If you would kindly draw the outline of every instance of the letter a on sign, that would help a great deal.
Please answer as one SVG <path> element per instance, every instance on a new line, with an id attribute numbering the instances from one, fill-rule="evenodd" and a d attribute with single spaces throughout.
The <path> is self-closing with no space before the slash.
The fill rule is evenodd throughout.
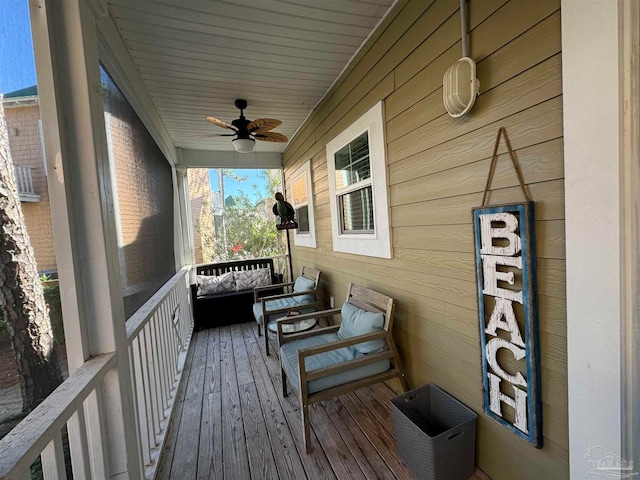
<path id="1" fill-rule="evenodd" d="M 536 289 L 534 223 L 533 201 L 524 203 L 473 209 L 478 297 L 485 413 L 537 448 L 542 447 L 539 349 Z"/>

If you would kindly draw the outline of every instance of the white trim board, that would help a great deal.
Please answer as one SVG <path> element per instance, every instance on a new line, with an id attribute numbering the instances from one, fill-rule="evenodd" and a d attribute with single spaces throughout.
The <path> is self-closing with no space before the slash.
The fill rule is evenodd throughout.
<path id="1" fill-rule="evenodd" d="M 576 479 L 586 478 L 589 471 L 594 468 L 587 454 L 591 448 L 600 446 L 612 455 L 621 456 L 621 277 L 620 141 L 621 135 L 619 31 L 618 2 L 563 0 L 561 4 L 565 183 L 567 318 L 569 440 L 570 476 Z"/>

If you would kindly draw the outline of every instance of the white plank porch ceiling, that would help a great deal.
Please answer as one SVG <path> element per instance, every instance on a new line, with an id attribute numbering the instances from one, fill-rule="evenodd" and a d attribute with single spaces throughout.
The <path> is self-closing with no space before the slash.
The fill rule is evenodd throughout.
<path id="1" fill-rule="evenodd" d="M 108 10 L 176 147 L 220 151 L 232 150 L 231 137 L 198 137 L 203 135 L 230 132 L 205 122 L 205 115 L 211 115 L 229 123 L 240 115 L 234 104 L 236 98 L 246 98 L 248 106 L 244 113 L 249 120 L 266 117 L 280 119 L 284 123 L 274 130 L 291 138 L 394 2 L 389 0 L 108 0 Z M 256 142 L 255 152 L 282 152 L 286 143 Z"/>

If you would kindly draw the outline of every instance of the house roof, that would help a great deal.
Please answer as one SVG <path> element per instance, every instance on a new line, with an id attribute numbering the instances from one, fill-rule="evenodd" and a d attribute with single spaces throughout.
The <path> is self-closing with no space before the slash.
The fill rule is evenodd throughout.
<path id="1" fill-rule="evenodd" d="M 11 92 L 4 94 L 4 99 L 15 98 L 30 97 L 37 96 L 38 92 L 37 85 L 32 86 L 28 87 Z"/>
<path id="2" fill-rule="evenodd" d="M 29 87 L 10 92 L 3 95 L 2 102 L 5 107 L 36 105 L 38 104 L 38 93 L 37 84 Z"/>

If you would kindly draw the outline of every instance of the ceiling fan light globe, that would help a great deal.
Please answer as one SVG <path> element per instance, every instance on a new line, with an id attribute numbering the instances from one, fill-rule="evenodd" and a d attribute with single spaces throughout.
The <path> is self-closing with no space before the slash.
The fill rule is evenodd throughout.
<path id="1" fill-rule="evenodd" d="M 255 143 L 255 140 L 251 138 L 247 139 L 237 138 L 232 140 L 232 144 L 236 152 L 243 153 L 249 153 L 253 151 Z"/>

